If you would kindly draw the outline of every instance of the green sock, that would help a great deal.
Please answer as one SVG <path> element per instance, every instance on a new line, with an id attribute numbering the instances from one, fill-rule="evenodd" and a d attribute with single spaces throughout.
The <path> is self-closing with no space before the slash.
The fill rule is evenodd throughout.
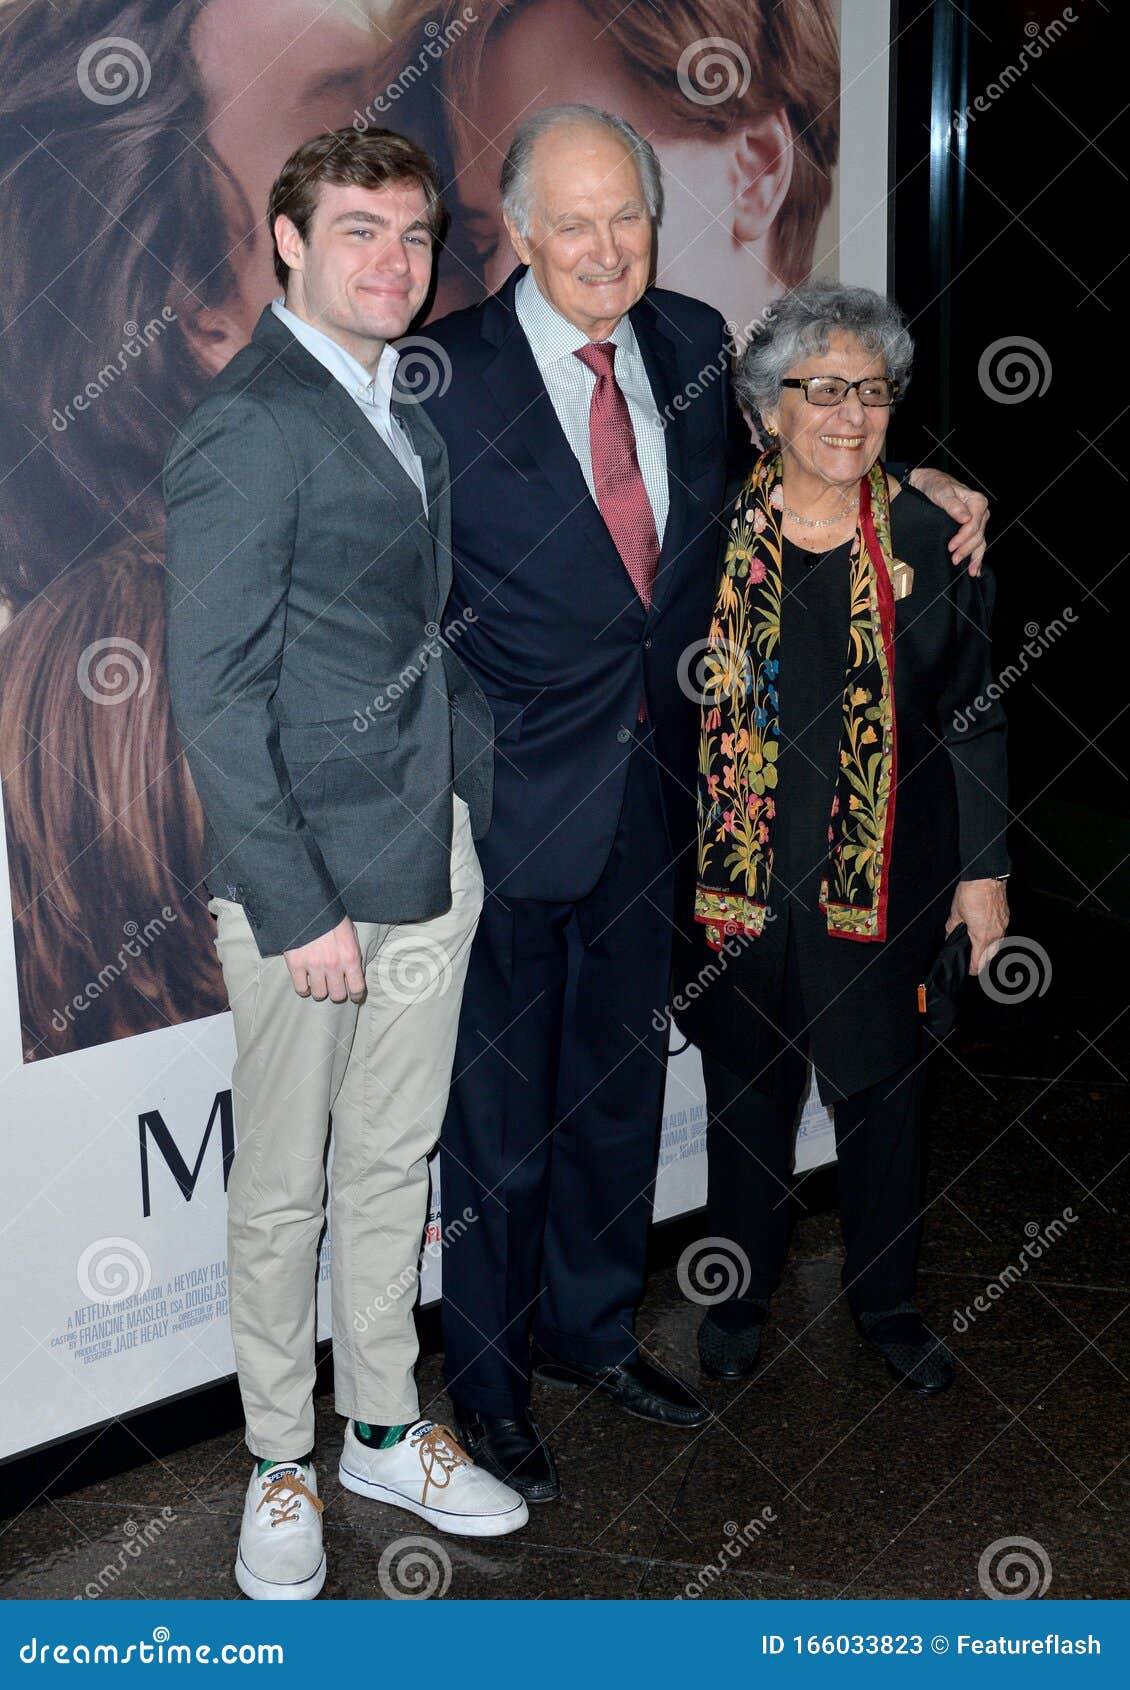
<path id="1" fill-rule="evenodd" d="M 274 1468 L 285 1466 L 303 1466 L 311 1464 L 313 1451 L 296 1461 L 282 1461 L 271 1459 L 259 1459 L 258 1470 L 257 1476 L 261 1477 Z"/>
<path id="2" fill-rule="evenodd" d="M 353 1424 L 355 1432 L 360 1441 L 368 1446 L 383 1449 L 391 1448 L 401 1441 L 409 1428 L 409 1422 L 391 1426 L 378 1426 L 354 1420 Z"/>

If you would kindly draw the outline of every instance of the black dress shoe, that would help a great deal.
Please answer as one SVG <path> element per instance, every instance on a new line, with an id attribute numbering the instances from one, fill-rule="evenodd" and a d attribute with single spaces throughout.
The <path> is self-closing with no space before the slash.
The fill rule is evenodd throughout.
<path id="1" fill-rule="evenodd" d="M 690 1389 L 673 1375 L 652 1365 L 641 1354 L 635 1361 L 609 1367 L 591 1367 L 554 1358 L 535 1345 L 533 1354 L 534 1378 L 554 1388 L 574 1390 L 582 1387 L 600 1391 L 628 1413 L 653 1423 L 692 1428 L 704 1424 L 711 1418 L 711 1412 Z"/>
<path id="2" fill-rule="evenodd" d="M 536 1424 L 527 1413 L 509 1417 L 486 1415 L 463 1409 L 453 1402 L 454 1415 L 461 1442 L 472 1461 L 519 1493 L 529 1503 L 547 1502 L 560 1496 L 560 1485 L 553 1455 L 542 1439 Z"/>
<path id="3" fill-rule="evenodd" d="M 922 1395 L 937 1394 L 949 1388 L 954 1382 L 956 1370 L 952 1355 L 942 1340 L 933 1334 L 910 1303 L 904 1302 L 889 1310 L 861 1313 L 856 1319 L 856 1325 L 864 1339 L 882 1356 L 889 1372 L 901 1385 Z"/>
<path id="4" fill-rule="evenodd" d="M 769 1312 L 765 1303 L 733 1300 L 719 1305 L 708 1312 L 701 1323 L 698 1335 L 698 1350 L 702 1369 L 710 1377 L 721 1380 L 738 1380 L 752 1375 L 760 1358 L 764 1326 Z"/>

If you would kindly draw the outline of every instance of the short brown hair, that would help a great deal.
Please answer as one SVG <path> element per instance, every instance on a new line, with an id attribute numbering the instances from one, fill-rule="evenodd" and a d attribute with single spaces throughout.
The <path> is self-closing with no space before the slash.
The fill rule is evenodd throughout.
<path id="1" fill-rule="evenodd" d="M 352 126 L 334 131 L 325 131 L 302 144 L 286 161 L 270 190 L 267 214 L 273 240 L 276 217 L 287 215 L 305 242 L 318 199 L 318 190 L 323 184 L 378 189 L 397 183 L 411 183 L 421 188 L 426 198 L 428 223 L 437 239 L 442 233 L 444 214 L 435 164 L 419 145 L 394 131 L 373 128 L 361 131 Z M 285 290 L 290 270 L 274 244 L 274 273 Z"/>

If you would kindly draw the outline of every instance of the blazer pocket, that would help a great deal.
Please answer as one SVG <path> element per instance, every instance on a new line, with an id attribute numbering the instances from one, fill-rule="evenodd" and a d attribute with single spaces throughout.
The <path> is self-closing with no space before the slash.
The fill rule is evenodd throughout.
<path id="1" fill-rule="evenodd" d="M 496 742 L 516 743 L 520 738 L 524 710 L 513 702 L 483 693 L 491 710 L 494 724 L 494 737 Z"/>
<path id="2" fill-rule="evenodd" d="M 398 742 L 398 718 L 394 712 L 374 715 L 366 720 L 364 728 L 358 728 L 356 716 L 310 724 L 279 724 L 280 748 L 288 765 L 301 766 L 394 749 Z"/>

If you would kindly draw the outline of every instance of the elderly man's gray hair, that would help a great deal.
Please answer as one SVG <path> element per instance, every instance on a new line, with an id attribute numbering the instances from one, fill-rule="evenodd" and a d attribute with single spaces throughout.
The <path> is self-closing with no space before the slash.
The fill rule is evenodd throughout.
<path id="1" fill-rule="evenodd" d="M 600 126 L 615 134 L 635 158 L 639 172 L 646 206 L 653 222 L 658 226 L 662 216 L 663 196 L 661 169 L 655 150 L 627 121 L 617 115 L 583 103 L 562 103 L 537 110 L 524 120 L 515 131 L 501 169 L 500 182 L 502 211 L 526 240 L 530 236 L 532 224 L 531 166 L 534 149 L 543 135 L 556 128 Z"/>
<path id="2" fill-rule="evenodd" d="M 739 357 L 733 375 L 734 389 L 740 401 L 757 419 L 780 400 L 782 379 L 803 357 L 828 351 L 830 332 L 838 330 L 853 336 L 866 348 L 884 356 L 889 373 L 903 392 L 909 382 L 914 346 L 902 313 L 892 300 L 868 288 L 820 281 L 796 288 L 767 308 L 764 320 Z"/>

